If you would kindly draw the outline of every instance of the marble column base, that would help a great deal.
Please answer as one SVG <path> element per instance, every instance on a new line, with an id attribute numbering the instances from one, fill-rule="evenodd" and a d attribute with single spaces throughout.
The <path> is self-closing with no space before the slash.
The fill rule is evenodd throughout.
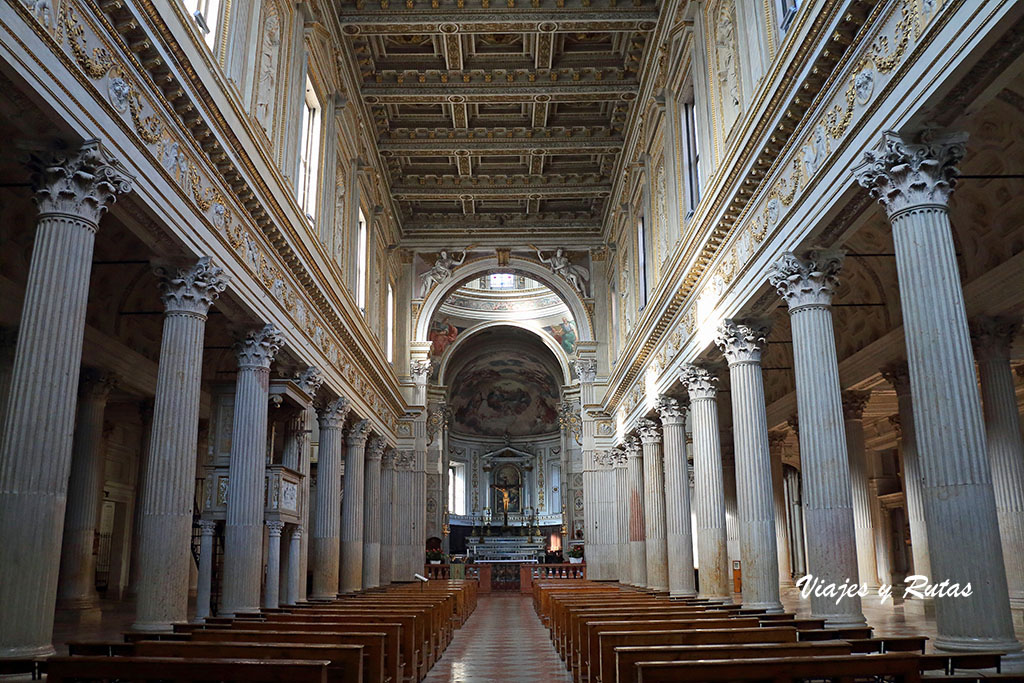
<path id="1" fill-rule="evenodd" d="M 101 622 L 102 614 L 100 606 L 94 602 L 90 601 L 84 604 L 78 605 L 58 603 L 55 615 L 55 621 L 60 623 L 79 626 L 90 626 L 97 625 Z"/>

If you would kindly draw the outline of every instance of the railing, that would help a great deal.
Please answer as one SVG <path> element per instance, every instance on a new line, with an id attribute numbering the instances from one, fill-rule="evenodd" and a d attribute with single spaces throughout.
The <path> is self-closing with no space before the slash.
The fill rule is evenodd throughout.
<path id="1" fill-rule="evenodd" d="M 427 578 L 432 580 L 441 579 L 448 579 L 450 576 L 450 566 L 447 564 L 429 564 L 424 565 L 424 574 Z"/>
<path id="2" fill-rule="evenodd" d="M 490 593 L 492 589 L 491 574 L 492 572 L 490 564 L 466 564 L 466 579 L 477 579 L 479 583 L 478 588 L 478 593 Z"/>
<path id="3" fill-rule="evenodd" d="M 532 593 L 532 586 L 534 581 L 563 579 L 567 580 L 586 579 L 586 564 L 565 563 L 567 564 L 546 564 L 520 565 L 520 593 Z"/>

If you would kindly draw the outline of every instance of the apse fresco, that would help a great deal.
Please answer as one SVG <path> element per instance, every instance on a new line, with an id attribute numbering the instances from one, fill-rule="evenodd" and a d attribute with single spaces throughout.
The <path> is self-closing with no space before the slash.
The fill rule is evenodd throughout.
<path id="1" fill-rule="evenodd" d="M 554 338 L 566 353 L 570 354 L 574 353 L 577 339 L 577 335 L 574 321 L 570 320 L 566 317 L 562 317 L 561 322 L 557 324 L 546 326 L 542 329 Z"/>
<path id="2" fill-rule="evenodd" d="M 509 349 L 499 355 L 487 354 L 476 358 L 460 371 L 455 381 L 451 402 L 454 415 L 454 427 L 456 431 L 492 436 L 519 436 L 551 432 L 559 430 L 557 409 L 559 401 L 558 385 L 545 365 L 526 353 Z"/>

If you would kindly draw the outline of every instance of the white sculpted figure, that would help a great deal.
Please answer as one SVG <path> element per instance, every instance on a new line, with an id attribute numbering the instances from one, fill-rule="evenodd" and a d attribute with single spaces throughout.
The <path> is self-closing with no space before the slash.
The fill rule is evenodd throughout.
<path id="1" fill-rule="evenodd" d="M 585 286 L 589 279 L 589 273 L 586 268 L 571 263 L 563 248 L 558 248 L 550 258 L 544 258 L 541 249 L 536 249 L 539 260 L 550 267 L 553 273 L 565 279 L 581 296 L 586 296 Z"/>
<path id="2" fill-rule="evenodd" d="M 466 250 L 461 251 L 461 255 L 458 260 L 454 259 L 447 250 L 442 250 L 435 261 L 434 265 L 420 276 L 424 293 L 430 288 L 433 283 L 441 284 L 451 278 L 453 270 L 464 262 L 466 257 Z"/>

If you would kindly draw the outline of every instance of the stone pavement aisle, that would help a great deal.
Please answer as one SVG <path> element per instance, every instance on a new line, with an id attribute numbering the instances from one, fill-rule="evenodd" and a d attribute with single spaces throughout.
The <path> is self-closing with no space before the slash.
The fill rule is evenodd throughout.
<path id="1" fill-rule="evenodd" d="M 481 683 L 486 681 L 556 683 L 571 683 L 571 678 L 550 640 L 549 634 L 534 611 L 530 596 L 492 594 L 480 596 L 477 608 L 465 625 L 457 631 L 452 642 L 426 677 L 425 683 Z"/>

